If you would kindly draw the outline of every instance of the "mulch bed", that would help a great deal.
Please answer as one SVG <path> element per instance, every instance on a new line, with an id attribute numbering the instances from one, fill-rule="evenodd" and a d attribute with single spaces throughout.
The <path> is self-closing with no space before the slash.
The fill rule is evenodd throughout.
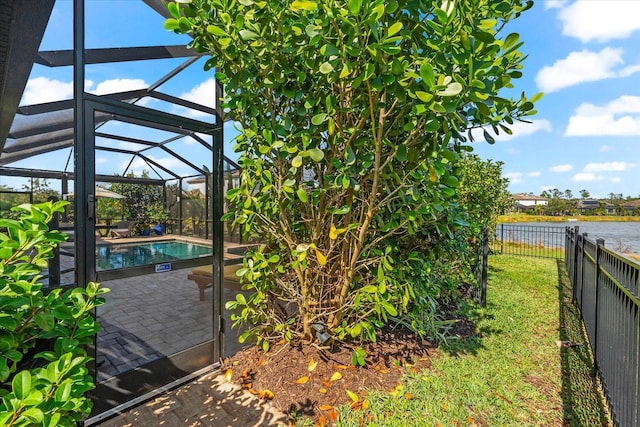
<path id="1" fill-rule="evenodd" d="M 433 343 L 420 339 L 402 327 L 387 327 L 379 332 L 377 342 L 361 345 L 367 353 L 366 367 L 354 367 L 351 363 L 353 347 L 345 345 L 328 348 L 319 348 L 314 345 L 282 343 L 274 346 L 266 353 L 255 347 L 246 348 L 223 362 L 222 369 L 229 380 L 242 385 L 260 398 L 271 400 L 282 411 L 290 416 L 292 421 L 301 416 L 317 421 L 321 418 L 332 420 L 338 415 L 333 408 L 344 404 L 361 405 L 369 389 L 393 391 L 397 387 L 407 370 L 422 370 L 430 366 L 430 359 L 439 351 Z M 467 319 L 460 319 L 450 332 L 461 338 L 471 335 L 476 329 Z M 349 393 L 355 393 L 359 403 L 355 403 Z"/>

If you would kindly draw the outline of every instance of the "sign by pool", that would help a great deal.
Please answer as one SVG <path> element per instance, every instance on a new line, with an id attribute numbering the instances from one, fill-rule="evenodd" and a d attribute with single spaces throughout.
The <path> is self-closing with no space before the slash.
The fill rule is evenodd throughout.
<path id="1" fill-rule="evenodd" d="M 155 265 L 155 271 L 156 273 L 165 272 L 171 271 L 171 263 L 161 263 Z"/>

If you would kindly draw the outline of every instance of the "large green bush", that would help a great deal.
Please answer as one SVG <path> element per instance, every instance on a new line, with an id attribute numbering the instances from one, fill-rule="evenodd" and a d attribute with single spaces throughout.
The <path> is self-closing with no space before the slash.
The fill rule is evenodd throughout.
<path id="1" fill-rule="evenodd" d="M 83 395 L 95 386 L 86 365 L 90 360 L 85 349 L 99 329 L 99 325 L 92 316 L 93 309 L 105 301 L 99 296 L 109 290 L 90 282 L 85 288 L 61 289 L 45 289 L 40 281 L 42 270 L 47 267 L 47 259 L 52 257 L 54 248 L 67 237 L 57 231 L 50 231 L 47 225 L 55 214 L 63 211 L 66 202 L 23 205 L 13 209 L 21 215 L 18 220 L 0 218 L 0 398 L 0 426 L 75 426 L 77 422 L 90 413 L 93 403 Z"/>
<path id="2" fill-rule="evenodd" d="M 272 338 L 320 340 L 332 338 L 375 339 L 377 328 L 420 303 L 421 288 L 430 287 L 419 271 L 434 259 L 432 242 L 455 238 L 455 230 L 464 223 L 453 206 L 459 181 L 455 168 L 462 152 L 470 150 L 466 134 L 475 127 L 510 132 L 508 126 L 534 112 L 532 102 L 523 95 L 511 100 L 498 95 L 521 75 L 522 53 L 518 33 L 502 34 L 507 23 L 532 5 L 531 1 L 511 0 L 420 1 L 412 0 L 329 0 L 315 1 L 193 0 L 167 3 L 171 18 L 164 23 L 167 29 L 193 36 L 192 49 L 211 55 L 204 68 L 213 69 L 226 90 L 225 109 L 243 126 L 237 144 L 242 168 L 241 187 L 228 192 L 234 207 L 230 214 L 247 234 L 264 236 L 268 244 L 248 255 L 242 275 L 251 297 L 240 295 L 227 307 L 237 309 L 236 322 L 252 324 L 240 339 L 256 337 L 265 349 Z M 485 137 L 490 143 L 494 137 L 485 129 Z"/>

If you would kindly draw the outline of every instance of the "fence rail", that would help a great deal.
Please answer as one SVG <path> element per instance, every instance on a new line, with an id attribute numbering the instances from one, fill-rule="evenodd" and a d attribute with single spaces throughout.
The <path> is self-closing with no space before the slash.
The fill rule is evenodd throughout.
<path id="1" fill-rule="evenodd" d="M 640 427 L 640 298 L 639 293 L 640 265 L 605 247 L 603 239 L 593 240 L 585 233 L 579 235 L 579 228 L 567 228 L 565 232 L 565 260 L 573 286 L 573 299 L 579 305 L 591 349 L 594 356 L 596 369 L 604 388 L 606 398 L 614 423 L 621 426 Z"/>
<path id="2" fill-rule="evenodd" d="M 565 231 L 564 227 L 558 226 L 537 226 L 513 224 L 499 224 L 496 230 L 491 247 L 494 252 L 511 255 L 561 259 L 564 258 L 564 247 Z"/>

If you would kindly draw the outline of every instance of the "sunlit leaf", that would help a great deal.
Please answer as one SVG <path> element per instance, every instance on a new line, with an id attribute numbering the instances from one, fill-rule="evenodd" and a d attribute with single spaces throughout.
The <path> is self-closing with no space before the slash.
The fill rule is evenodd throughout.
<path id="1" fill-rule="evenodd" d="M 291 3 L 291 9 L 295 11 L 305 10 L 308 11 L 313 11 L 318 9 L 318 6 L 316 2 L 310 1 L 300 0 L 296 0 Z"/>
<path id="2" fill-rule="evenodd" d="M 227 369 L 224 375 L 225 380 L 228 382 L 230 382 L 232 379 L 232 369 Z"/>
<path id="3" fill-rule="evenodd" d="M 335 408 L 331 405 L 321 405 L 320 404 L 319 409 L 323 411 L 328 411 Z"/>
<path id="4" fill-rule="evenodd" d="M 315 252 L 318 263 L 323 266 L 326 265 L 327 261 L 326 257 L 320 251 L 316 249 Z"/>
<path id="5" fill-rule="evenodd" d="M 330 379 L 331 382 L 334 382 L 339 380 L 343 378 L 343 377 L 341 373 L 336 371 L 336 372 L 333 373 Z"/>
<path id="6" fill-rule="evenodd" d="M 308 364 L 308 371 L 311 372 L 315 370 L 318 364 L 318 362 L 311 359 Z"/>
<path id="7" fill-rule="evenodd" d="M 354 402 L 358 402 L 359 400 L 359 398 L 357 394 L 349 390 L 345 390 L 350 399 Z"/>
<path id="8" fill-rule="evenodd" d="M 308 376 L 304 376 L 295 380 L 295 383 L 300 384 L 304 384 L 308 382 L 310 378 Z"/>

